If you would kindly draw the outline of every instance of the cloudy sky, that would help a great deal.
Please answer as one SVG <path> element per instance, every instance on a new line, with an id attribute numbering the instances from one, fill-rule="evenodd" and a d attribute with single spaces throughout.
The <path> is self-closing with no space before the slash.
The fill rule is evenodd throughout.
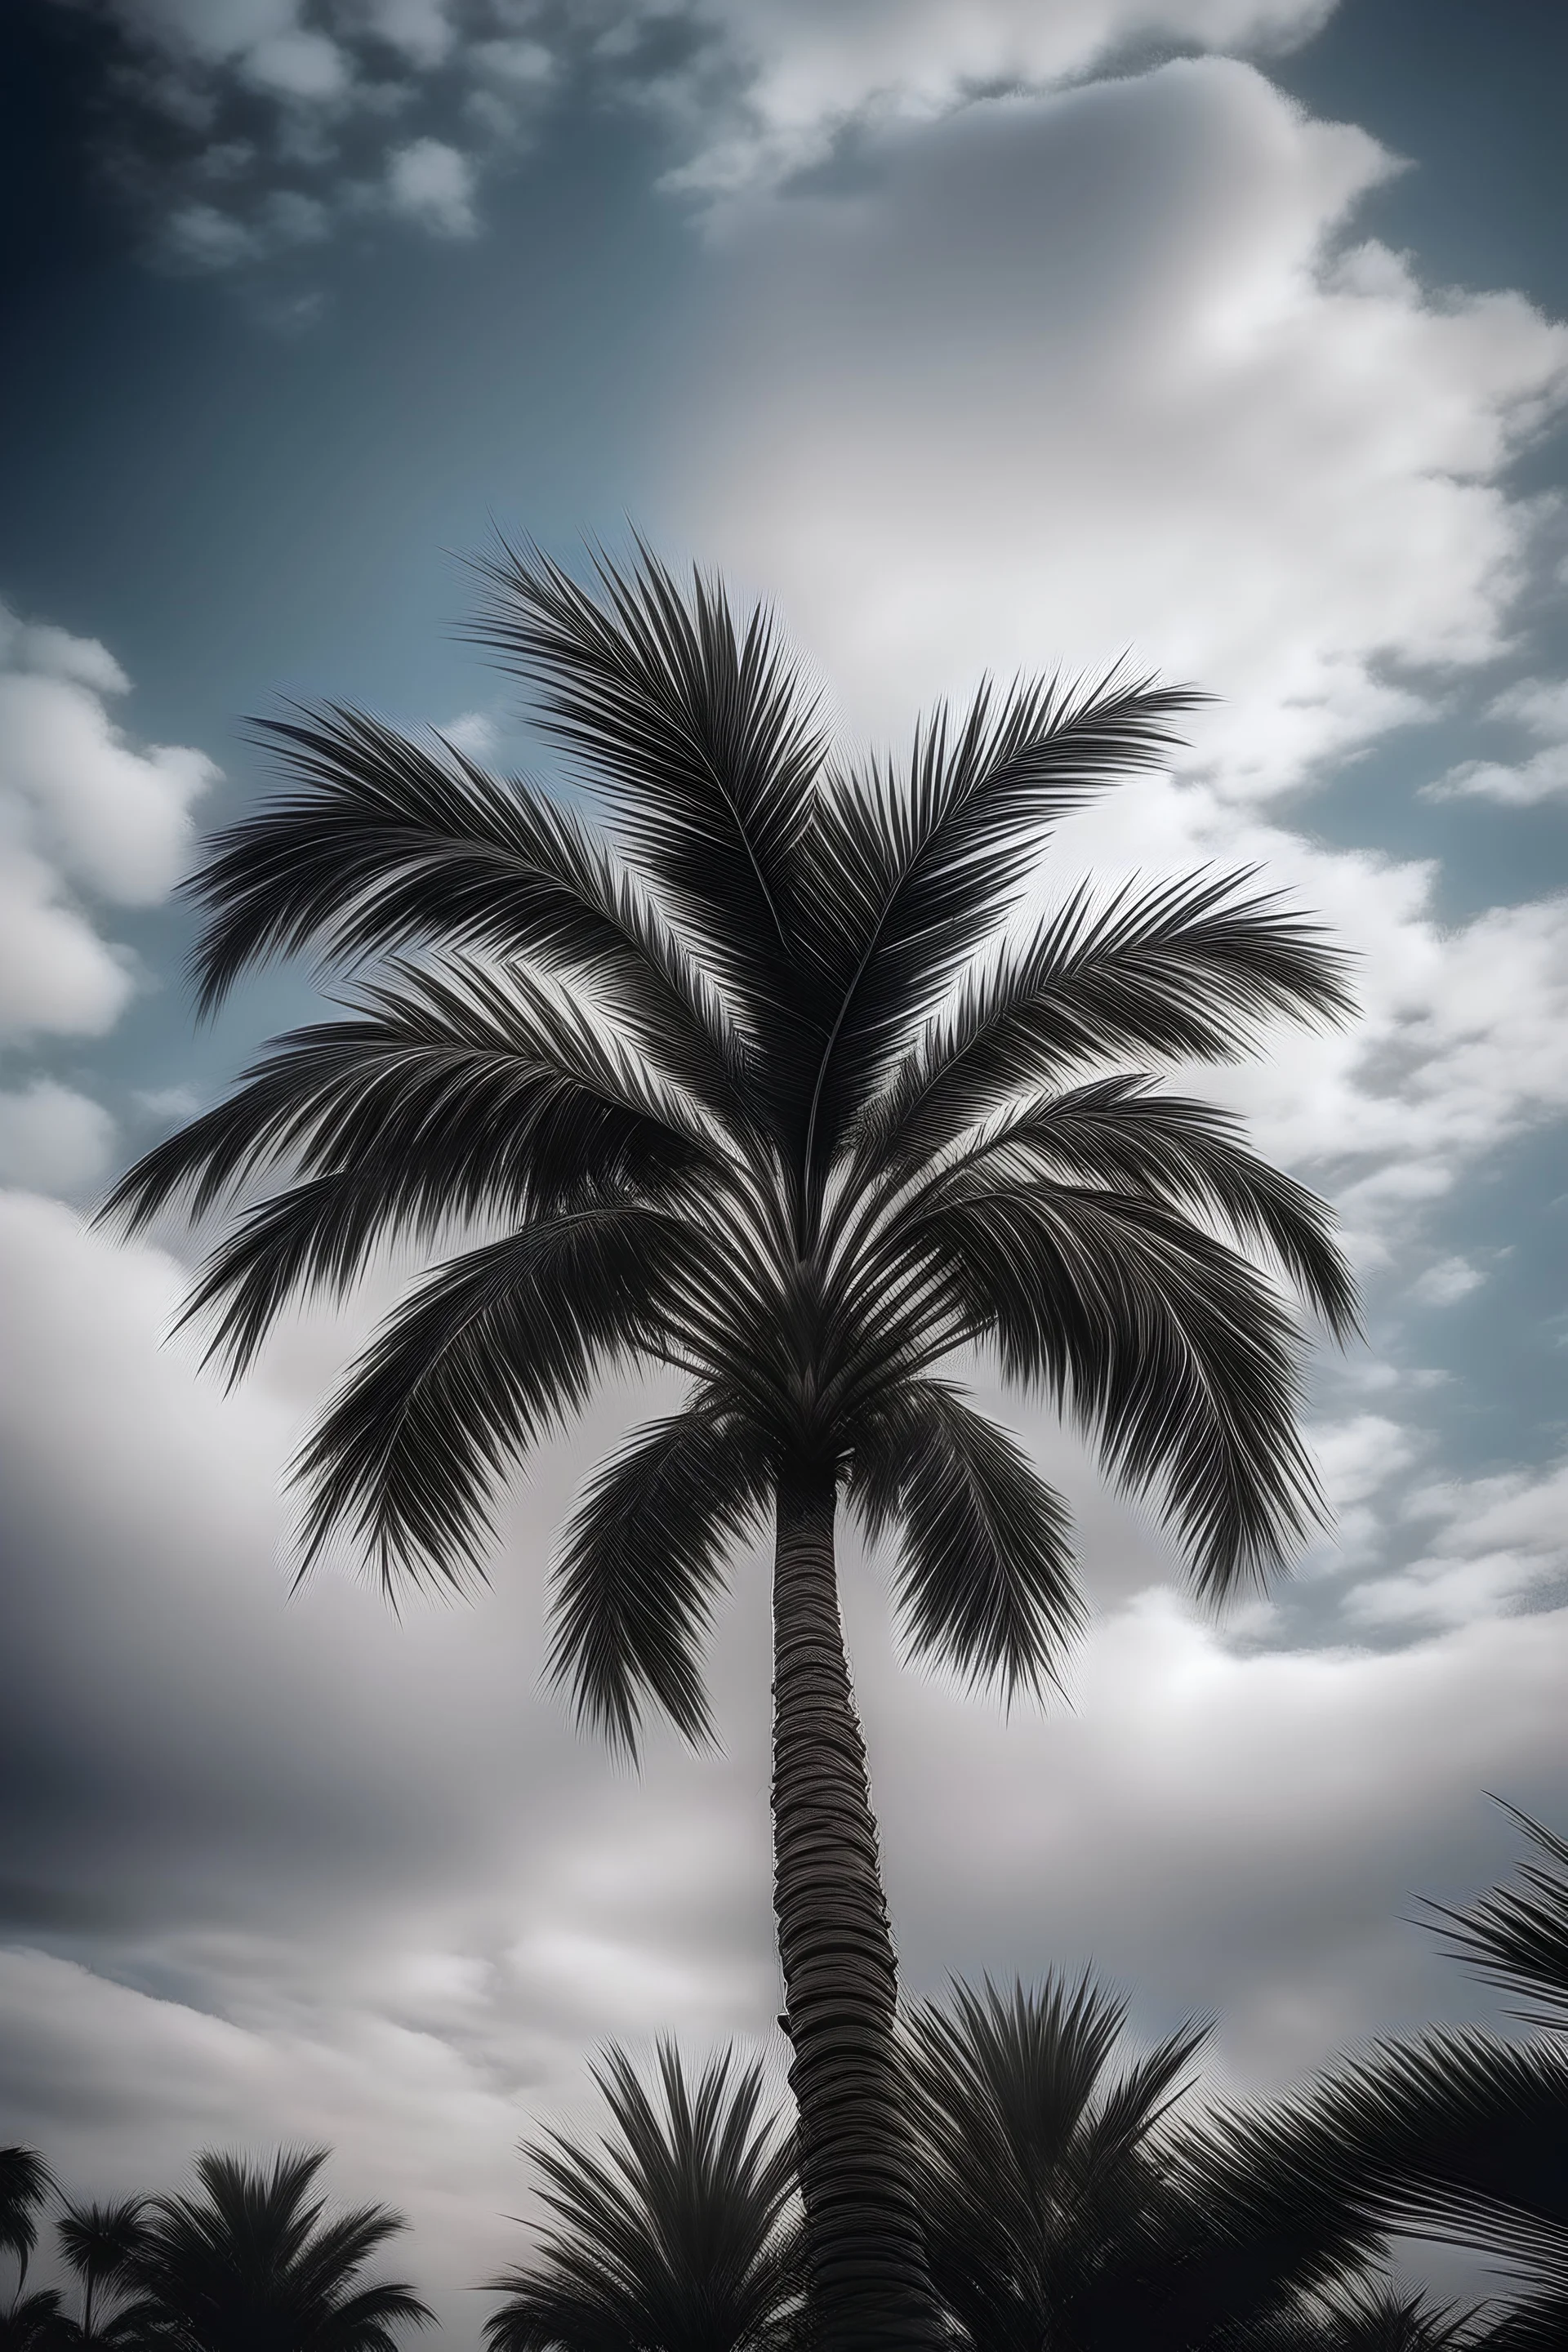
<path id="1" fill-rule="evenodd" d="M 468 2343 L 485 2306 L 460 2291 L 516 2252 L 520 2133 L 584 2110 L 584 2059 L 605 2039 L 767 2037 L 777 1998 L 768 1901 L 765 1577 L 746 1559 L 713 1654 L 724 1752 L 696 1760 L 656 1738 L 640 1780 L 580 1739 L 539 1682 L 550 1539 L 585 1464 L 640 1407 L 618 1393 L 519 1483 L 489 1596 L 394 1622 L 365 1588 L 324 1575 L 290 1601 L 279 1475 L 313 1402 L 384 1299 L 289 1331 L 233 1398 L 163 1342 L 191 1244 L 117 1245 L 81 1222 L 111 1170 L 223 1088 L 262 1037 L 309 1010 L 302 978 L 269 976 L 195 1034 L 172 890 L 197 832 L 266 788 L 242 716 L 329 692 L 510 756 L 518 713 L 461 641 L 466 551 L 499 520 L 563 554 L 627 522 L 776 601 L 858 740 L 898 740 L 918 707 L 995 668 L 1100 663 L 1124 650 L 1215 691 L 1179 775 L 1131 788 L 1060 834 L 1056 880 L 1254 862 L 1329 919 L 1360 959 L 1360 1025 L 1226 1079 L 1265 1148 L 1337 1201 L 1370 1298 L 1367 1346 L 1315 1368 L 1313 1425 L 1339 1524 L 1290 1585 L 1218 1628 L 1194 1613 L 1161 1538 L 1025 1405 L 1002 1404 L 1074 1496 L 1097 1612 L 1065 1706 L 1013 1717 L 898 1665 L 879 1563 L 848 1555 L 846 1598 L 907 1983 L 1095 1963 L 1128 1989 L 1144 2031 L 1216 2011 L 1215 2085 L 1272 2088 L 1375 2031 L 1490 2011 L 1410 1922 L 1418 1895 L 1458 1899 L 1507 1870 L 1513 1841 L 1484 1791 L 1567 1818 L 1562 1114 L 1567 1096 L 1568 301 L 1559 140 L 1568 20 L 1547 0 L 26 0 L 5 18 L 5 543 L 0 554 L 0 1255 L 4 1271 L 0 2137 L 35 2139 L 82 2191 L 173 2183 L 195 2146 L 328 2139 L 342 2190 L 394 2199 L 416 2224 L 409 2262 Z"/>

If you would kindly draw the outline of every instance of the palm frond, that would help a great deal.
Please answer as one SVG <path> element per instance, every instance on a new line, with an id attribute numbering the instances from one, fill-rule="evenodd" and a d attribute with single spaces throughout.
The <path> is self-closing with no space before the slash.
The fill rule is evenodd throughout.
<path id="1" fill-rule="evenodd" d="M 613 2129 L 596 2147 L 554 2134 L 526 2148 L 543 2179 L 542 2198 L 552 2217 L 533 2263 L 490 2283 L 508 2299 L 485 2325 L 489 2352 L 641 2352 L 657 2346 L 677 2352 L 763 2352 L 799 2296 L 801 2280 L 787 2219 L 794 2190 L 794 2149 L 764 2106 L 761 2066 L 737 2069 L 730 2054 L 719 2056 L 689 2081 L 672 2044 L 661 2042 L 657 2055 L 658 2092 L 649 2093 L 624 2052 L 612 2048 L 595 2077 L 611 2112 Z"/>
<path id="2" fill-rule="evenodd" d="M 806 1133 L 812 1165 L 826 1166 L 883 1069 L 1016 898 L 1037 856 L 1044 829 L 1123 777 L 1158 764 L 1178 740 L 1170 722 L 1204 698 L 1114 672 L 1093 686 L 1073 688 L 1058 680 L 1021 682 L 1001 696 L 986 681 L 959 722 L 941 709 L 917 734 L 907 779 L 875 767 L 867 776 L 838 777 L 825 795 L 811 835 L 813 960 L 831 979 L 832 1020 L 817 1068 Z"/>
<path id="3" fill-rule="evenodd" d="M 1359 1329 L 1359 1304 L 1353 1276 L 1333 1237 L 1333 1214 L 1326 1202 L 1245 1148 L 1237 1118 L 1201 1101 L 1151 1091 L 1151 1081 L 1135 1074 L 1100 1079 L 1063 1094 L 1025 1102 L 995 1122 L 960 1162 L 966 1182 L 1026 1184 L 1040 1177 L 1150 1199 L 1173 1209 L 1205 1211 L 1221 1221 L 1243 1244 L 1268 1252 L 1337 1339 L 1347 1339 Z M 939 1170 L 930 1187 L 940 1197 L 947 1173 Z"/>
<path id="4" fill-rule="evenodd" d="M 347 1294 L 375 1248 L 407 1239 L 427 1244 L 453 1223 L 552 1213 L 600 1192 L 653 1190 L 717 1157 L 710 1129 L 692 1105 L 577 1006 L 556 1001 L 521 974 L 452 968 L 422 973 L 405 970 L 367 994 L 362 1019 L 313 1025 L 282 1037 L 231 1097 L 155 1147 L 120 1182 L 98 1214 L 136 1233 L 182 1197 L 199 1220 L 281 1163 L 305 1181 L 248 1210 L 202 1271 L 181 1321 L 225 1310 L 210 1352 L 225 1360 L 231 1379 L 244 1372 L 279 1313 L 302 1293 Z"/>
<path id="5" fill-rule="evenodd" d="M 454 970 L 401 974 L 369 994 L 363 1019 L 315 1025 L 280 1039 L 236 1095 L 156 1147 L 122 1180 L 99 1214 L 138 1231 L 182 1194 L 199 1218 L 282 1162 L 304 1180 L 247 1210 L 205 1265 L 181 1315 L 182 1324 L 220 1312 L 208 1353 L 224 1362 L 231 1381 L 244 1372 L 279 1315 L 301 1295 L 346 1296 L 375 1249 L 405 1241 L 427 1245 L 456 1223 L 540 1217 L 629 1189 L 652 1197 L 720 1157 L 696 1108 L 577 1007 L 555 1001 L 521 975 Z"/>
<path id="6" fill-rule="evenodd" d="M 457 1584 L 479 1569 L 493 1490 L 508 1466 L 541 1433 L 583 1405 L 595 1374 L 646 1347 L 663 1327 L 671 1294 L 689 1274 L 695 1244 L 673 1221 L 632 1200 L 569 1212 L 468 1253 L 435 1272 L 391 1318 L 355 1365 L 297 1459 L 293 1476 L 306 1489 L 305 1568 L 340 1527 L 364 1547 L 390 1596 L 403 1581 Z"/>
<path id="7" fill-rule="evenodd" d="M 579 1717 L 629 1755 L 635 1756 L 645 1705 L 658 1706 L 694 1747 L 712 1738 L 700 1673 L 700 1653 L 729 1557 L 766 1500 L 769 1465 L 749 1417 L 719 1399 L 699 1393 L 681 1412 L 637 1432 L 612 1460 L 596 1472 L 566 1532 L 557 1570 L 549 1678 L 571 1691 Z"/>
<path id="8" fill-rule="evenodd" d="M 992 966 L 973 975 L 910 1048 L 865 1118 L 864 1163 L 904 1168 L 931 1158 L 987 1118 L 1060 1081 L 1073 1069 L 1125 1053 L 1226 1063 L 1255 1048 L 1262 1025 L 1277 1018 L 1335 1024 L 1351 1013 L 1343 956 L 1330 946 L 1318 926 L 1289 909 L 1277 895 L 1238 896 L 1252 876 L 1242 872 L 1193 877 L 1141 888 L 1131 884 L 1097 907 L 1090 886 L 1083 885 L 1021 947 L 1005 949 Z"/>
<path id="9" fill-rule="evenodd" d="M 255 723 L 296 787 L 214 836 L 204 862 L 183 887 L 207 918 L 192 965 L 201 1013 L 215 1011 L 243 971 L 312 950 L 323 968 L 349 968 L 423 947 L 527 962 L 593 981 L 668 1040 L 684 1034 L 688 1052 L 722 1066 L 735 1059 L 716 996 L 656 908 L 577 818 L 520 779 L 494 780 L 450 745 L 435 751 L 347 706 Z"/>
<path id="10" fill-rule="evenodd" d="M 536 549 L 502 543 L 499 553 L 476 564 L 489 591 L 473 634 L 532 688 L 542 730 L 570 751 L 609 806 L 627 850 L 656 881 L 686 933 L 777 1050 L 789 1015 L 798 1013 L 797 916 L 799 850 L 824 748 L 816 709 L 764 607 L 738 623 L 721 583 L 695 571 L 687 593 L 641 541 L 633 568 L 595 554 L 596 596 Z"/>
<path id="11" fill-rule="evenodd" d="M 1174 1212 L 1149 1199 L 1045 1182 L 990 1191 L 978 1179 L 918 1217 L 912 1244 L 950 1273 L 970 1336 L 994 1338 L 1006 1376 L 1041 1384 L 1095 1442 L 1111 1475 L 1139 1491 L 1156 1487 L 1188 1550 L 1199 1594 L 1216 1601 L 1278 1568 L 1321 1515 L 1316 1482 L 1299 1434 L 1299 1336 L 1276 1295 L 1247 1261 Z"/>
<path id="12" fill-rule="evenodd" d="M 29 2257 L 37 2243 L 37 2211 L 58 2189 L 54 2175 L 40 2153 L 24 2145 L 0 2146 L 0 2249 L 14 2253 L 18 2264 L 17 2292 L 24 2284 Z"/>
<path id="13" fill-rule="evenodd" d="M 1084 1620 L 1075 1583 L 1069 1515 L 1017 1444 L 941 1381 L 921 1379 L 900 1384 L 856 1434 L 849 1491 L 873 1538 L 892 1525 L 900 1530 L 901 1556 L 898 1599 L 905 1643 L 912 1656 L 947 1661 L 970 1682 L 995 1681 L 1006 1697 L 1056 1681 L 1064 1653 Z"/>
<path id="14" fill-rule="evenodd" d="M 1462 1912 L 1434 1904 L 1425 1906 L 1449 1925 L 1444 1935 L 1449 1949 L 1485 1980 L 1540 2005 L 1513 2012 L 1527 2023 L 1551 2030 L 1568 2029 L 1568 1842 L 1510 1805 L 1505 1808 L 1554 1869 L 1526 1861 L 1518 1867 L 1523 1888 L 1496 1888 Z"/>
<path id="15" fill-rule="evenodd" d="M 1383 2044 L 1281 2109 L 1266 2132 L 1304 2203 L 1328 2197 L 1353 2206 L 1373 2228 L 1474 2249 L 1505 2263 L 1527 2290 L 1509 2325 L 1506 2342 L 1544 2347 L 1568 2327 L 1568 2150 L 1562 2122 L 1568 2110 L 1568 2049 L 1555 2043 L 1513 2044 L 1474 2030 L 1429 2032 L 1415 2042 Z"/>

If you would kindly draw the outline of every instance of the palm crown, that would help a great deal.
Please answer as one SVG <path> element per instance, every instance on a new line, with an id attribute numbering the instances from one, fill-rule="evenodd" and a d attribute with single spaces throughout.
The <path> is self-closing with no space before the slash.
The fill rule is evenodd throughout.
<path id="1" fill-rule="evenodd" d="M 542 2198 L 552 2218 L 531 2263 L 491 2282 L 507 2298 L 485 2326 L 490 2352 L 785 2352 L 796 2335 L 801 2284 L 796 2227 L 792 2213 L 794 2149 L 765 2103 L 762 2068 L 721 2055 L 689 2078 L 672 2042 L 658 2049 L 658 2092 L 647 2088 L 625 2052 L 612 2047 L 594 2074 L 610 2109 L 613 2129 L 596 2147 L 555 2134 L 526 2150 L 542 2176 Z"/>
<path id="2" fill-rule="evenodd" d="M 313 2190 L 326 2151 L 281 2151 L 268 2168 L 222 2152 L 205 2151 L 195 2159 L 195 2193 L 155 2198 L 145 2208 L 117 2279 L 139 2297 L 132 2315 L 153 2341 L 171 2345 L 178 2352 L 396 2352 L 398 2328 L 427 2324 L 433 2315 L 403 2282 L 364 2280 L 362 2274 L 371 2258 L 406 2225 L 395 2212 L 374 2204 L 331 2216 Z"/>
<path id="3" fill-rule="evenodd" d="M 680 1410 L 642 1430 L 595 1477 L 567 1532 L 557 1577 L 552 1668 L 587 1720 L 629 1748 L 651 1705 L 696 1741 L 709 1731 L 700 1651 L 731 1550 L 755 1517 L 775 1514 L 777 1897 L 807 2215 L 820 2256 L 826 2205 L 843 2192 L 845 2230 L 868 2237 L 837 2094 L 851 2013 L 861 2091 L 894 2130 L 893 1965 L 833 1582 L 833 1514 L 842 1488 L 872 1530 L 898 1530 L 902 1619 L 909 1648 L 1012 1691 L 1050 1679 L 1080 1618 L 1066 1509 L 1015 1441 L 974 1411 L 952 1372 L 983 1346 L 1082 1425 L 1116 1478 L 1159 1494 L 1205 1594 L 1218 1599 L 1289 1555 L 1317 1507 L 1297 1428 L 1297 1333 L 1279 1276 L 1338 1333 L 1353 1321 L 1353 1293 L 1321 1202 L 1248 1152 L 1232 1119 L 1124 1064 L 1236 1057 L 1269 1017 L 1338 1018 L 1346 1003 L 1338 961 L 1315 929 L 1233 874 L 1068 899 L 1025 931 L 1016 918 L 1052 823 L 1164 756 L 1194 695 L 1117 673 L 1092 686 L 1020 685 L 921 725 L 906 767 L 832 760 L 812 699 L 764 612 L 740 620 L 715 583 L 682 589 L 647 551 L 584 589 L 542 555 L 503 548 L 488 564 L 479 636 L 533 688 L 535 716 L 611 820 L 599 833 L 571 805 L 335 705 L 267 726 L 294 788 L 220 835 L 191 887 L 208 916 L 195 977 L 209 1009 L 246 969 L 303 949 L 360 978 L 343 1016 L 282 1037 L 231 1098 L 148 1154 L 109 1203 L 135 1228 L 182 1197 L 201 1216 L 280 1172 L 281 1186 L 244 1209 L 199 1277 L 189 1311 L 213 1318 L 212 1351 L 238 1375 L 290 1300 L 348 1289 L 390 1241 L 441 1254 L 349 1373 L 301 1454 L 307 1563 L 341 1529 L 365 1548 L 388 1588 L 481 1570 L 505 1467 L 619 1362 L 673 1366 L 690 1383 Z M 914 2341 L 935 2326 L 869 2277 L 844 2342 Z M 879 2226 L 920 2262 L 906 2165 Z"/>

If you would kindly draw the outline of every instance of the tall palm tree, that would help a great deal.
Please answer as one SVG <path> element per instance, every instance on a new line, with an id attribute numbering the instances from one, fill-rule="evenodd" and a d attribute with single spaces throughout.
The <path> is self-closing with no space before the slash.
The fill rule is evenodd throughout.
<path id="1" fill-rule="evenodd" d="M 1080 1620 L 1067 1511 L 1016 1441 L 974 1411 L 953 1374 L 982 1346 L 1087 1430 L 1114 1478 L 1156 1495 L 1210 1601 L 1269 1573 L 1313 1521 L 1316 1488 L 1298 1435 L 1297 1328 L 1278 1276 L 1342 1334 L 1355 1305 L 1323 1204 L 1247 1151 L 1232 1119 L 1124 1067 L 1126 1059 L 1234 1058 L 1271 1015 L 1335 1019 L 1346 1009 L 1338 961 L 1315 929 L 1233 875 L 1069 897 L 1020 936 L 1007 935 L 1053 823 L 1165 754 L 1194 695 L 1116 675 L 1090 688 L 1026 683 L 921 725 L 906 766 L 829 759 L 814 705 L 763 611 L 738 620 L 718 583 L 600 562 L 594 593 L 532 551 L 493 559 L 479 636 L 533 687 L 538 719 L 606 812 L 607 832 L 532 786 L 336 705 L 267 724 L 294 788 L 219 835 L 190 888 L 208 918 L 195 971 L 208 1010 L 245 971 L 303 950 L 360 980 L 342 1017 L 283 1037 L 232 1097 L 146 1155 L 108 1204 L 134 1230 L 181 1199 L 204 1216 L 278 1176 L 208 1260 L 190 1306 L 216 1318 L 212 1351 L 237 1376 L 289 1301 L 347 1292 L 386 1243 L 447 1251 L 354 1365 L 300 1454 L 307 1566 L 340 1531 L 363 1547 L 385 1586 L 463 1581 L 482 1564 L 502 1472 L 617 1362 L 674 1367 L 690 1384 L 680 1410 L 640 1431 L 590 1485 L 558 1564 L 552 1667 L 586 1720 L 630 1749 L 650 1706 L 695 1742 L 710 1735 L 700 1654 L 730 1554 L 758 1518 L 773 1527 L 775 1903 L 818 2311 L 828 2352 L 938 2340 L 898 2103 L 895 1960 L 838 1608 L 834 1529 L 842 1492 L 873 1531 L 898 1527 L 906 1645 L 1009 1693 L 1049 1683 Z"/>
<path id="2" fill-rule="evenodd" d="M 323 2200 L 310 2193 L 327 2152 L 280 2152 L 268 2168 L 232 2155 L 208 2151 L 195 2158 L 198 2189 L 192 2195 L 155 2197 L 146 2207 L 131 2270 L 148 2339 L 176 2352 L 396 2352 L 396 2330 L 424 2325 L 433 2316 L 404 2282 L 361 2283 L 365 2263 L 405 2223 L 385 2207 L 367 2206 L 328 2219 Z"/>
<path id="3" fill-rule="evenodd" d="M 21 2145 L 0 2146 L 0 2251 L 13 2253 L 17 2264 L 16 2294 L 19 2298 L 25 2283 L 29 2258 L 37 2243 L 37 2213 L 56 2188 L 54 2175 L 39 2152 Z"/>
<path id="4" fill-rule="evenodd" d="M 672 2044 L 661 2044 L 658 2053 L 658 2096 L 651 2095 L 624 2052 L 612 2048 L 595 2077 L 610 2108 L 615 2130 L 595 2147 L 553 2134 L 526 2150 L 543 2177 L 542 2199 L 552 2218 L 533 2261 L 491 2282 L 508 2299 L 485 2326 L 489 2352 L 768 2352 L 787 2343 L 797 2319 L 803 2282 L 798 2230 L 788 2212 L 795 2189 L 794 2146 L 764 2105 L 761 2066 L 735 2070 L 730 2056 L 718 2057 L 689 2083 Z"/>

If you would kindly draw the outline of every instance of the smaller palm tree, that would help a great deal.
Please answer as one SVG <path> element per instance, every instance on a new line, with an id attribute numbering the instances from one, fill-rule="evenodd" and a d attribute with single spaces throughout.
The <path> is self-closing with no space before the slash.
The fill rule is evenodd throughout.
<path id="1" fill-rule="evenodd" d="M 425 2326 L 434 2316 L 402 2282 L 360 2283 L 364 2265 L 384 2242 L 407 2225 L 383 2205 L 367 2206 L 328 2219 L 324 2200 L 311 2194 L 327 2151 L 280 2151 L 268 2169 L 235 2155 L 205 2151 L 195 2159 L 196 2193 L 154 2198 L 147 2206 L 131 2270 L 148 2330 L 174 2352 L 395 2352 L 398 2327 Z"/>
<path id="2" fill-rule="evenodd" d="M 16 2299 L 21 2298 L 29 2258 L 37 2242 L 37 2212 L 57 2186 L 49 2168 L 38 2151 L 18 2145 L 0 2147 L 0 2252 L 10 2252 L 17 2262 Z"/>
<path id="3" fill-rule="evenodd" d="M 1142 2058 L 1117 2064 L 1127 2006 L 1086 1975 L 1075 1985 L 1051 1975 L 1037 1989 L 955 1986 L 949 2006 L 916 2008 L 906 2021 L 907 2067 L 920 2157 L 921 2199 L 932 2278 L 965 2346 L 976 2352 L 1039 2352 L 1043 2346 L 1106 2352 L 1334 2352 L 1331 2338 L 1310 2332 L 1309 2301 L 1359 2277 L 1376 2244 L 1376 2232 L 1348 2200 L 1299 2200 L 1292 2171 L 1278 2152 L 1207 2121 L 1178 2127 L 1172 2118 L 1209 2026 L 1192 2020 Z"/>
<path id="4" fill-rule="evenodd" d="M 59 2291 L 47 2288 L 24 2296 L 19 2291 L 7 2309 L 0 2312 L 0 2352 L 71 2352 L 78 2340 L 76 2326 L 64 2311 Z"/>
<path id="5" fill-rule="evenodd" d="M 138 2261 L 143 2248 L 145 2200 L 132 2197 L 114 2203 L 67 2204 L 56 2226 L 60 2254 L 81 2285 L 81 2314 L 76 2328 L 77 2342 L 83 2347 L 122 2344 L 133 2341 L 145 2316 L 139 2304 L 128 2304 L 124 2298 L 135 2292 Z M 105 2297 L 112 2306 L 106 2316 Z"/>
<path id="6" fill-rule="evenodd" d="M 1520 1887 L 1494 1889 L 1465 1912 L 1432 1906 L 1451 1948 L 1490 1982 L 1517 1994 L 1529 2005 L 1514 2013 L 1541 2030 L 1535 2039 L 1516 2042 L 1482 2030 L 1444 2031 L 1380 2045 L 1312 2090 L 1279 2120 L 1302 2204 L 1320 2197 L 1352 2201 L 1386 2231 L 1476 2250 L 1501 2262 L 1519 2291 L 1480 2338 L 1491 2352 L 1561 2352 L 1568 2343 L 1568 1842 L 1508 1807 L 1544 1861 L 1522 1865 Z"/>
<path id="7" fill-rule="evenodd" d="M 1247 2336 L 1237 2352 L 1486 2352 L 1493 2338 L 1478 2322 L 1477 2310 L 1435 2305 L 1426 2296 L 1382 2279 L 1331 2297 L 1312 2309 L 1283 2317 Z"/>
<path id="8" fill-rule="evenodd" d="M 614 2129 L 595 2147 L 553 2133 L 524 2149 L 543 2177 L 542 2200 L 553 2218 L 533 2261 L 489 2283 L 508 2298 L 485 2326 L 489 2352 L 782 2352 L 800 2326 L 805 2273 L 795 2193 L 795 2148 L 764 2103 L 761 2064 L 737 2068 L 731 2054 L 717 2056 L 690 2083 L 672 2044 L 658 2048 L 658 2095 L 650 2095 L 625 2052 L 612 2047 L 594 2076 L 610 2109 Z"/>

